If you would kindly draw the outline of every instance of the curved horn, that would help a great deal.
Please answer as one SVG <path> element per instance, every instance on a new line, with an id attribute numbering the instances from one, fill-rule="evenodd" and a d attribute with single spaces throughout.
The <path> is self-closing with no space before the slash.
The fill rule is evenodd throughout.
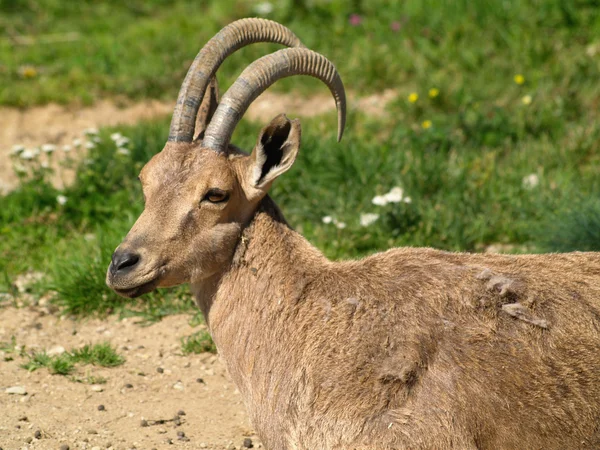
<path id="1" fill-rule="evenodd" d="M 189 69 L 180 90 L 171 123 L 168 141 L 189 142 L 193 140 L 195 121 L 200 104 L 210 80 L 226 57 L 242 47 L 251 43 L 262 42 L 268 42 L 277 43 L 292 47 L 304 47 L 298 38 L 286 27 L 270 20 L 255 18 L 237 20 L 225 27 L 209 41 L 198 54 Z"/>
<path id="2" fill-rule="evenodd" d="M 335 100 L 338 113 L 338 141 L 340 141 L 345 127 L 346 109 L 346 98 L 343 83 L 334 65 L 322 55 L 305 48 L 284 49 L 263 57 L 248 66 L 224 95 L 205 133 L 202 146 L 218 152 L 226 152 L 232 133 L 249 106 L 261 93 L 278 80 L 285 77 L 296 75 L 310 75 L 323 81 L 329 88 Z"/>

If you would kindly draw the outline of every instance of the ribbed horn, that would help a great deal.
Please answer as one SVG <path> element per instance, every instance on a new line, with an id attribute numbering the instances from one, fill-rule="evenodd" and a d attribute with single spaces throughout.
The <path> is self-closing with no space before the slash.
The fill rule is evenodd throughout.
<path id="1" fill-rule="evenodd" d="M 209 41 L 199 52 L 188 71 L 180 90 L 171 123 L 168 141 L 189 142 L 193 140 L 196 116 L 209 82 L 226 57 L 242 47 L 252 43 L 261 42 L 268 42 L 277 43 L 291 47 L 304 47 L 294 33 L 284 26 L 270 20 L 255 18 L 237 20 L 225 27 Z"/>
<path id="2" fill-rule="evenodd" d="M 282 78 L 295 75 L 307 75 L 317 78 L 325 83 L 329 88 L 335 100 L 338 113 L 338 141 L 341 140 L 345 125 L 346 113 L 346 97 L 343 83 L 334 65 L 322 55 L 305 48 L 284 49 L 263 57 L 248 66 L 225 94 L 221 100 L 205 133 L 202 146 L 218 152 L 226 152 L 233 131 L 251 103 L 263 92 L 276 81 Z"/>

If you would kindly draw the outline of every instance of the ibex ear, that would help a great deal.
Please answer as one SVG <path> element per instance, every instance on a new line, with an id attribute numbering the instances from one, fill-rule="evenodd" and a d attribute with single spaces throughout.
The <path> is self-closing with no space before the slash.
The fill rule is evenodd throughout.
<path id="1" fill-rule="evenodd" d="M 194 133 L 194 140 L 198 140 L 203 138 L 206 129 L 219 103 L 219 88 L 216 76 L 213 76 L 210 81 L 209 85 L 207 88 L 197 114 Z"/>
<path id="2" fill-rule="evenodd" d="M 289 169 L 295 160 L 300 146 L 301 136 L 301 128 L 299 119 L 290 121 L 284 114 L 280 114 L 272 120 L 270 124 L 261 130 L 255 147 L 249 158 L 247 174 L 249 188 L 257 190 L 256 194 L 265 193 L 275 178 Z"/>

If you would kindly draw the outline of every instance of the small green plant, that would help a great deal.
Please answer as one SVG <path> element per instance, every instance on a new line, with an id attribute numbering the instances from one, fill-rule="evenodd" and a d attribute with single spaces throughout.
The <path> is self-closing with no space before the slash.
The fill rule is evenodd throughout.
<path id="1" fill-rule="evenodd" d="M 192 353 L 196 354 L 203 353 L 216 353 L 217 351 L 216 347 L 208 331 L 203 330 L 181 339 L 182 352 L 185 356 Z"/>
<path id="2" fill-rule="evenodd" d="M 75 367 L 75 363 L 72 359 L 69 354 L 62 354 L 55 357 L 51 358 L 47 366 L 51 374 L 68 375 L 73 371 Z"/>
<path id="3" fill-rule="evenodd" d="M 92 365 L 106 367 L 114 367 L 123 364 L 126 360 L 108 343 L 102 343 L 98 344 L 86 344 L 82 348 L 73 350 L 59 355 L 51 356 L 44 351 L 38 352 L 28 355 L 29 360 L 25 363 L 20 366 L 31 372 L 46 366 L 51 374 L 68 375 L 74 371 L 76 364 L 87 365 Z M 88 375 L 87 380 L 94 378 Z"/>
<path id="4" fill-rule="evenodd" d="M 88 364 L 106 367 L 112 367 L 120 365 L 124 363 L 125 359 L 117 353 L 115 348 L 112 347 L 108 342 L 93 345 L 89 344 L 84 345 L 83 347 L 72 351 L 70 355 L 71 360 L 75 363 Z"/>
<path id="5" fill-rule="evenodd" d="M 36 352 L 30 355 L 29 356 L 29 361 L 21 365 L 21 367 L 31 372 L 43 367 L 48 367 L 53 359 L 44 351 L 41 352 Z"/>

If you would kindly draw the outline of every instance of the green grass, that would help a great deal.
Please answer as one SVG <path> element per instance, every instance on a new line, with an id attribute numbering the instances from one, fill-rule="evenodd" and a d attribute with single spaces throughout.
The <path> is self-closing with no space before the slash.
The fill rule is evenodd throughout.
<path id="1" fill-rule="evenodd" d="M 213 342 L 209 332 L 204 330 L 197 332 L 190 336 L 181 339 L 181 346 L 183 354 L 187 355 L 192 353 L 197 354 L 209 352 L 210 353 L 216 353 L 217 351 L 215 344 Z"/>
<path id="2" fill-rule="evenodd" d="M 537 1 L 519 2 L 416 2 L 365 2 L 317 1 L 309 2 L 279 3 L 271 17 L 286 22 L 310 46 L 328 55 L 337 65 L 348 88 L 362 94 L 393 86 L 400 94 L 381 117 L 351 110 L 343 143 L 335 143 L 335 114 L 303 120 L 303 143 L 296 165 L 275 183 L 272 194 L 291 224 L 331 258 L 359 257 L 394 246 L 430 246 L 448 250 L 479 251 L 500 243 L 518 252 L 600 250 L 600 177 L 600 123 L 598 115 L 600 67 L 599 10 L 588 2 Z M 190 311 L 194 306 L 186 287 L 159 291 L 132 302 L 118 297 L 105 286 L 104 278 L 111 254 L 142 210 L 142 195 L 136 178 L 141 167 L 164 146 L 168 130 L 168 119 L 118 129 L 130 139 L 129 155 L 120 155 L 108 136 L 114 129 L 101 130 L 100 141 L 77 168 L 76 182 L 60 192 L 50 185 L 39 162 L 29 162 L 21 187 L 0 200 L 0 291 L 11 292 L 15 276 L 29 269 L 47 274 L 34 288 L 34 292 L 56 291 L 54 300 L 66 313 L 77 315 L 117 312 L 150 323 L 168 314 Z M 9 3 L 1 3 L 0 28 L 11 26 L 22 34 L 74 29 L 90 32 L 82 54 L 67 45 L 61 51 L 33 47 L 15 54 L 14 47 L 0 46 L 0 55 L 8 55 L 0 72 L 0 103 L 25 104 L 86 98 L 80 91 L 94 85 L 90 100 L 101 95 L 165 96 L 173 101 L 188 63 L 202 43 L 223 24 L 248 13 L 251 3 L 216 2 L 205 8 L 180 1 L 129 2 L 127 8 L 119 2 L 47 2 L 36 12 L 9 12 Z M 221 77 L 228 82 L 251 59 L 265 52 L 266 46 L 245 49 L 227 63 Z M 262 125 L 242 121 L 232 141 L 250 150 Z M 22 79 L 9 76 L 29 58 L 35 66 L 47 64 L 53 76 Z M 372 199 L 399 185 L 412 201 L 376 206 Z M 93 68 L 74 81 L 64 81 L 77 66 Z M 366 227 L 360 225 L 361 213 L 379 214 L 378 220 Z M 351 13 L 361 14 L 361 25 L 351 26 L 347 20 Z M 347 225 L 342 229 L 322 221 L 327 215 Z M 302 80 L 300 89 L 313 89 L 318 84 Z M 11 5 L 32 9 L 32 3 L 22 0 Z M 280 89 L 296 88 L 296 81 L 287 80 Z M 57 202 L 58 194 L 68 198 L 63 206 Z M 398 32 L 389 27 L 394 20 L 400 23 Z M 440 91 L 433 99 L 428 94 L 433 87 Z M 409 93 L 419 94 L 415 102 L 408 101 Z M 525 79 L 520 85 L 514 81 L 518 73 Z M 65 83 L 61 90 L 51 83 Z"/>
<path id="3" fill-rule="evenodd" d="M 28 361 L 20 366 L 31 372 L 39 369 L 45 367 L 53 374 L 66 375 L 70 374 L 74 371 L 77 364 L 82 365 L 91 365 L 105 367 L 113 367 L 122 365 L 126 360 L 120 355 L 116 351 L 109 343 L 101 343 L 99 344 L 87 344 L 82 347 L 59 355 L 50 356 L 44 351 L 38 352 L 28 355 Z M 96 381 L 96 377 L 87 377 L 86 380 Z"/>
<path id="4" fill-rule="evenodd" d="M 483 93 L 497 99 L 505 98 L 506 86 L 516 73 L 525 73 L 530 88 L 544 94 L 560 89 L 573 92 L 573 97 L 564 100 L 578 102 L 580 93 L 598 98 L 598 60 L 590 54 L 598 44 L 600 10 L 595 1 L 537 0 L 520 1 L 416 0 L 400 1 L 368 0 L 282 0 L 273 3 L 273 11 L 265 16 L 288 25 L 309 47 L 324 54 L 336 63 L 348 87 L 362 93 L 393 87 L 403 91 L 432 83 L 453 95 L 477 98 Z M 256 2 L 236 0 L 201 2 L 190 0 L 134 0 L 123 2 L 115 0 L 66 2 L 61 0 L 1 0 L 0 10 L 0 104 L 26 106 L 54 101 L 89 103 L 104 97 L 174 99 L 189 65 L 203 44 L 223 26 L 239 18 L 257 15 Z M 249 62 L 278 47 L 261 44 L 243 49 L 226 62 L 219 76 L 227 86 Z M 354 26 L 348 21 L 352 14 L 360 15 L 360 23 Z M 288 79 L 280 84 L 284 90 L 297 85 Z M 314 90 L 318 83 L 306 81 L 307 89 Z"/>

